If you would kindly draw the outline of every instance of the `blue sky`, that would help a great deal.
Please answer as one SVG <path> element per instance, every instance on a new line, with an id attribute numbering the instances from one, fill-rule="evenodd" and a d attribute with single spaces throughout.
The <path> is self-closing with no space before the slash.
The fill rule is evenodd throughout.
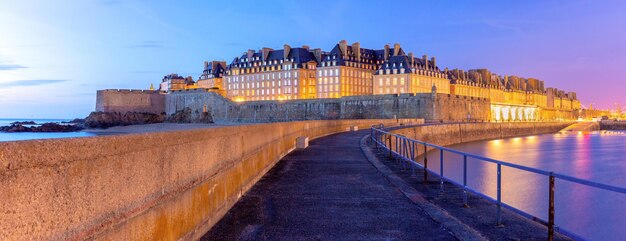
<path id="1" fill-rule="evenodd" d="M 224 1 L 152 1 L 90 0 L 80 1 L 58 0 L 53 1 L 3 0 L 0 15 L 0 117 L 68 118 L 83 117 L 95 108 L 95 93 L 97 89 L 116 88 L 148 88 L 151 82 L 157 86 L 164 74 L 175 73 L 197 77 L 205 60 L 231 60 L 246 50 L 264 47 L 281 48 L 286 42 L 292 46 L 309 45 L 327 50 L 344 38 L 350 43 L 359 41 L 364 48 L 381 48 L 385 44 L 400 43 L 405 50 L 436 57 L 439 67 L 470 69 L 487 68 L 497 73 L 539 78 L 546 81 L 547 85 L 577 92 L 584 105 L 594 103 L 595 107 L 613 108 L 615 102 L 626 103 L 626 2 L 612 1 L 427 1 Z"/>

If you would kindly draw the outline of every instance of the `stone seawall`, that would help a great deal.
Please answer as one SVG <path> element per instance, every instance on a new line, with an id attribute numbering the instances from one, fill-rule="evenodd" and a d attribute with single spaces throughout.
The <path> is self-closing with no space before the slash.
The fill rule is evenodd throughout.
<path id="1" fill-rule="evenodd" d="M 601 121 L 600 124 L 600 129 L 603 130 L 626 130 L 626 121 Z"/>
<path id="2" fill-rule="evenodd" d="M 391 128 L 392 133 L 403 135 L 413 139 L 423 141 L 442 146 L 458 144 L 466 142 L 514 137 L 521 136 L 554 133 L 572 124 L 571 122 L 521 122 L 519 123 L 463 123 L 435 125 L 424 125 L 408 127 L 397 127 Z M 417 148 L 416 156 L 423 155 L 423 148 Z M 394 141 L 392 137 L 392 145 L 396 145 Z"/>
<path id="3" fill-rule="evenodd" d="M 105 90 L 98 90 L 96 100 L 96 111 L 101 112 L 117 112 L 121 113 L 132 112 L 143 112 L 147 113 L 160 114 L 165 111 L 165 95 L 157 91 L 143 90 L 126 90 L 109 89 Z"/>
<path id="4" fill-rule="evenodd" d="M 296 138 L 303 135 L 313 138 L 343 131 L 355 125 L 362 129 L 381 123 L 390 126 L 423 120 L 329 120 L 325 121 L 307 121 L 235 126 L 184 131 L 77 138 L 4 142 L 0 143 L 0 230 L 0 240 L 196 240 L 221 218 L 251 186 L 255 184 L 278 160 L 294 148 Z"/>
<path id="5" fill-rule="evenodd" d="M 451 121 L 470 120 L 490 120 L 490 102 L 486 99 L 468 97 L 443 94 L 417 94 L 356 96 L 330 99 L 287 100 L 281 101 L 257 101 L 233 102 L 216 93 L 199 90 L 191 91 L 174 91 L 166 96 L 165 110 L 168 116 L 189 107 L 192 112 L 209 112 L 215 122 L 272 122 L 302 120 L 342 119 L 381 119 L 404 118 L 418 118 Z"/>

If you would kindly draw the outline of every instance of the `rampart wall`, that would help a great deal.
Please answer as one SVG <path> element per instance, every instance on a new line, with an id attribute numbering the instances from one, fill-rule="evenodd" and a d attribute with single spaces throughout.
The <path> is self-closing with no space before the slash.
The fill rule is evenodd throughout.
<path id="1" fill-rule="evenodd" d="M 521 136 L 555 133 L 572 124 L 572 122 L 519 122 L 517 123 L 462 123 L 434 125 L 424 125 L 408 127 L 402 127 L 392 128 L 392 133 L 403 135 L 409 138 L 442 146 L 452 145 L 467 142 L 485 140 L 507 138 Z M 416 156 L 424 154 L 423 148 L 417 148 Z M 392 145 L 395 145 L 395 139 L 392 138 Z M 433 149 L 429 147 L 428 150 Z"/>
<path id="2" fill-rule="evenodd" d="M 288 122 L 248 125 L 169 132 L 59 139 L 0 142 L 0 240 L 196 240 L 218 221 L 250 187 L 256 183 L 275 163 L 294 148 L 296 138 L 303 135 L 313 138 L 343 131 L 355 125 L 362 129 L 381 123 L 390 126 L 421 120 L 386 120 L 336 120 Z"/>
<path id="3" fill-rule="evenodd" d="M 158 92 L 159 91 L 141 90 L 124 90 L 109 89 L 105 90 L 97 90 L 96 111 L 107 112 L 118 112 L 122 113 L 131 112 L 145 112 L 157 114 L 164 112 L 165 102 L 165 95 Z"/>
<path id="4" fill-rule="evenodd" d="M 443 120 L 447 121 L 474 120 L 485 121 L 490 119 L 490 103 L 487 99 L 443 94 L 428 94 L 376 95 L 347 97 L 332 99 L 320 99 L 273 101 L 257 101 L 233 102 L 215 93 L 198 90 L 190 91 L 175 91 L 166 96 L 165 112 L 171 114 L 189 107 L 194 112 L 210 112 L 214 121 L 259 122 L 271 122 L 301 120 L 341 119 L 381 119 L 404 118 L 417 118 Z"/>
<path id="5" fill-rule="evenodd" d="M 606 120 L 600 122 L 600 129 L 603 130 L 626 130 L 626 121 L 610 121 Z"/>

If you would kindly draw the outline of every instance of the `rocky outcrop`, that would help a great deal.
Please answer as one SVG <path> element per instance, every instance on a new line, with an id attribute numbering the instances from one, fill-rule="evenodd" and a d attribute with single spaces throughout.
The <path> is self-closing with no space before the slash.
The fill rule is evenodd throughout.
<path id="1" fill-rule="evenodd" d="M 9 126 L 4 126 L 0 127 L 0 131 L 5 132 L 72 132 L 79 131 L 83 129 L 83 127 L 79 125 L 66 125 L 54 123 L 46 123 L 39 126 L 26 127 L 21 124 L 13 124 Z"/>
<path id="2" fill-rule="evenodd" d="M 92 112 L 85 120 L 85 126 L 88 128 L 106 128 L 116 126 L 122 126 L 143 124 L 162 123 L 165 119 L 165 114 L 159 114 L 140 112 L 128 112 L 124 113 L 116 112 Z"/>
<path id="3" fill-rule="evenodd" d="M 212 115 L 208 112 L 206 112 L 192 111 L 191 108 L 186 108 L 182 110 L 180 110 L 169 116 L 168 116 L 166 121 L 172 123 L 213 123 Z"/>
<path id="4" fill-rule="evenodd" d="M 12 122 L 11 125 L 36 125 L 37 123 L 33 121 L 15 121 L 17 122 Z"/>

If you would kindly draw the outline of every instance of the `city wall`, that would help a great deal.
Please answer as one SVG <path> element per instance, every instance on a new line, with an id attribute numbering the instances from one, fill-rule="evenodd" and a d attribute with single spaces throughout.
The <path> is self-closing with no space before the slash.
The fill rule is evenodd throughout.
<path id="1" fill-rule="evenodd" d="M 183 131 L 77 138 L 0 142 L 0 192 L 2 196 L 0 204 L 0 240 L 196 240 L 221 218 L 249 188 L 253 185 L 280 159 L 294 148 L 296 138 L 303 135 L 313 138 L 344 131 L 351 126 L 356 125 L 363 129 L 379 123 L 392 126 L 402 123 L 419 123 L 420 120 L 328 120 L 289 122 L 234 126 Z"/>
<path id="2" fill-rule="evenodd" d="M 122 113 L 131 112 L 145 112 L 149 113 L 160 114 L 165 111 L 164 108 L 165 95 L 157 91 L 143 90 L 124 90 L 109 89 L 105 90 L 97 90 L 96 111 L 105 112 L 118 112 Z"/>
<path id="3" fill-rule="evenodd" d="M 490 103 L 487 99 L 443 94 L 416 94 L 355 96 L 332 99 L 288 100 L 280 101 L 257 101 L 235 102 L 229 100 L 218 94 L 201 90 L 190 90 L 186 91 L 175 91 L 165 96 L 165 112 L 170 115 L 189 107 L 195 113 L 209 112 L 215 122 L 271 122 L 301 120 L 341 119 L 382 119 L 405 118 L 420 118 L 432 120 L 456 121 L 469 120 L 487 121 L 490 117 Z"/>
<path id="4" fill-rule="evenodd" d="M 600 129 L 603 130 L 626 130 L 626 121 L 609 121 L 605 120 L 600 122 Z"/>
<path id="5" fill-rule="evenodd" d="M 434 144 L 436 145 L 445 146 L 475 141 L 506 138 L 529 135 L 556 133 L 572 124 L 571 122 L 518 122 L 516 123 L 462 123 L 434 125 L 426 125 L 390 128 L 392 133 L 403 135 L 409 138 Z M 416 156 L 423 154 L 423 148 L 417 148 Z M 392 145 L 395 145 L 395 141 L 392 137 Z M 429 147 L 428 150 L 433 149 Z"/>

